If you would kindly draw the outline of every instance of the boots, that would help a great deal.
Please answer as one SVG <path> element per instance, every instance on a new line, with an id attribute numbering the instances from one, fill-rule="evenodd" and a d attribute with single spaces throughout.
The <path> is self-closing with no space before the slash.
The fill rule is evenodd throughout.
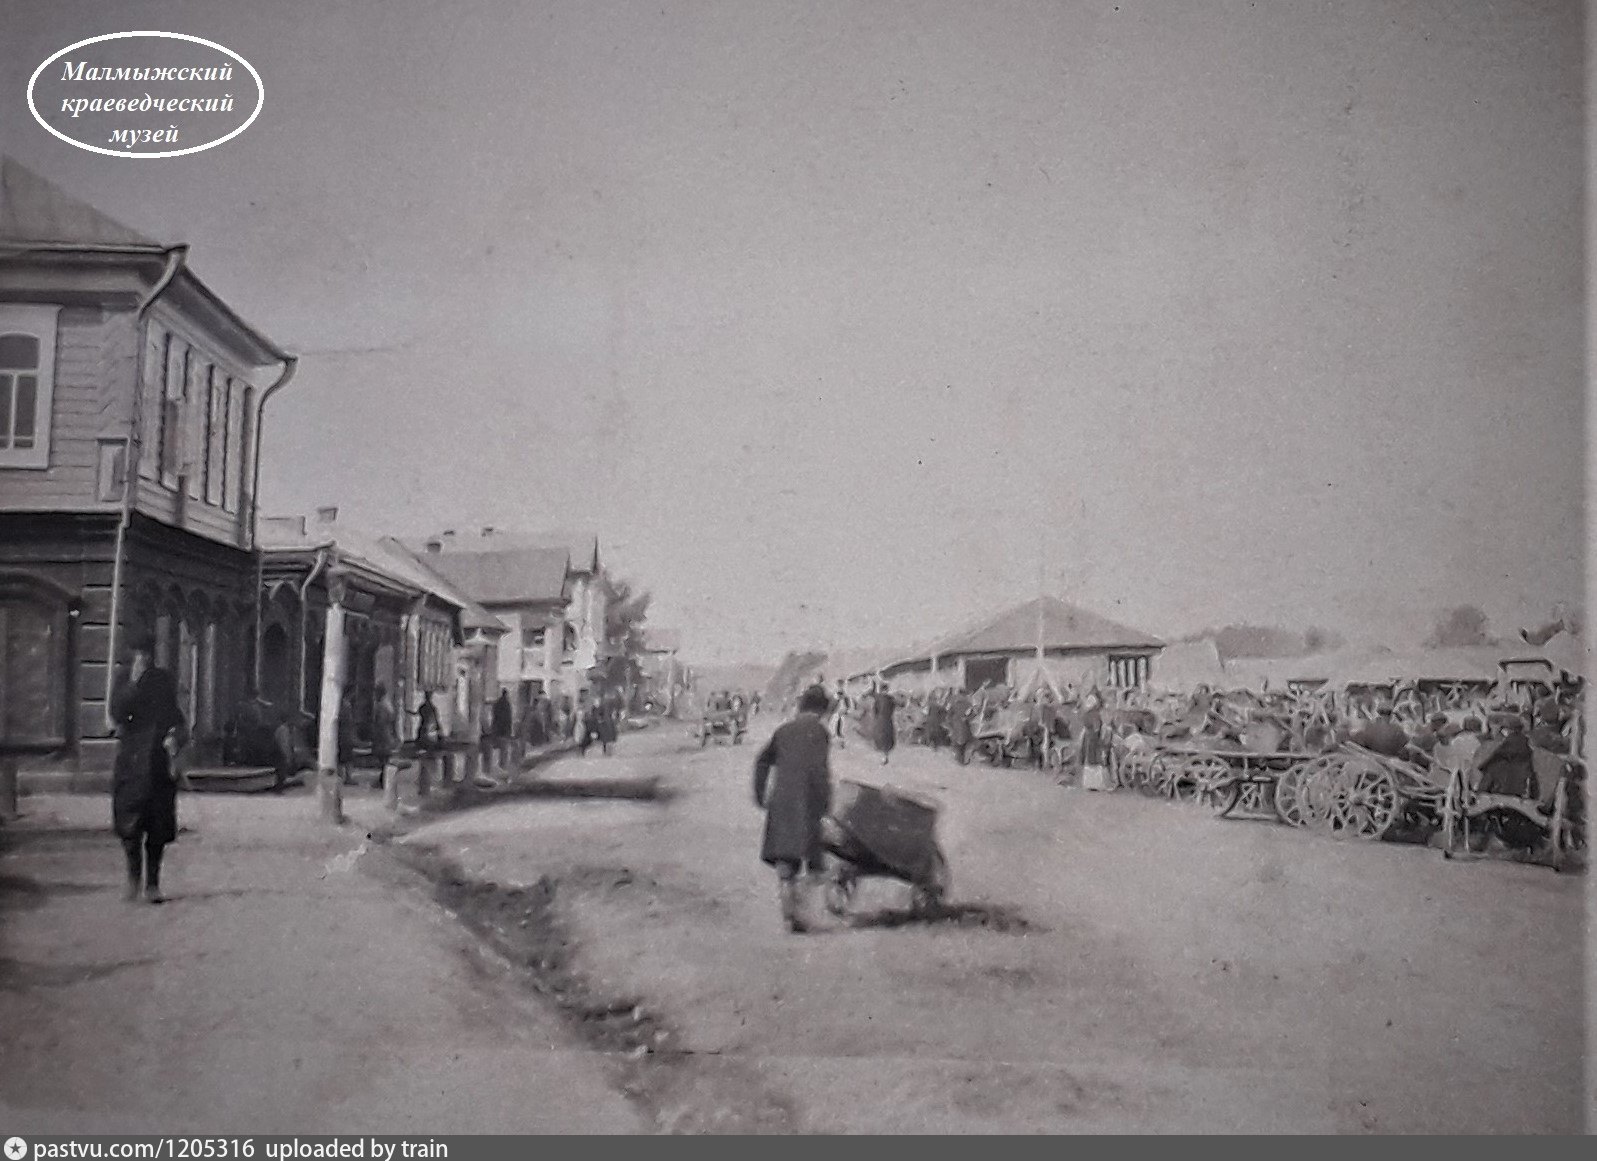
<path id="1" fill-rule="evenodd" d="M 146 868 L 144 898 L 149 903 L 157 905 L 165 901 L 160 885 L 160 878 L 163 850 L 160 845 L 146 845 Z"/>
<path id="2" fill-rule="evenodd" d="M 126 881 L 123 896 L 125 902 L 136 902 L 139 898 L 142 886 L 144 870 L 143 849 L 142 845 L 137 839 L 130 841 L 123 839 L 126 868 Z"/>
<path id="3" fill-rule="evenodd" d="M 804 892 L 803 881 L 799 877 L 780 881 L 779 888 L 782 917 L 791 933 L 804 933 L 810 929 L 804 915 Z"/>

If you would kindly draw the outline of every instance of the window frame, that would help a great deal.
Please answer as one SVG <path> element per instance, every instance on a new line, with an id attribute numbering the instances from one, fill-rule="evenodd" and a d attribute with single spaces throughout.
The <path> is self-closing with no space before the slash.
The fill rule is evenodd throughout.
<path id="1" fill-rule="evenodd" d="M 58 304 L 0 303 L 0 335 L 17 334 L 34 338 L 39 344 L 39 357 L 36 369 L 37 385 L 35 390 L 33 448 L 0 447 L 0 469 L 46 470 L 49 466 L 53 429 L 53 402 L 60 313 L 63 308 Z M 9 429 L 6 434 L 8 446 L 13 433 Z M 5 422 L 11 422 L 9 412 Z"/>

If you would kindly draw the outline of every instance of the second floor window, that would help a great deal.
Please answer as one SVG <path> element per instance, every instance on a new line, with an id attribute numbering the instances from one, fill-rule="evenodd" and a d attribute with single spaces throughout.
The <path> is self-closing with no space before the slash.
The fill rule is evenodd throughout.
<path id="1" fill-rule="evenodd" d="M 54 371 L 53 364 L 58 306 L 12 306 L 0 304 L 0 467 L 44 468 L 48 466 Z"/>
<path id="2" fill-rule="evenodd" d="M 541 648 L 545 645 L 546 633 L 545 628 L 529 628 L 522 630 L 522 646 L 529 649 Z"/>

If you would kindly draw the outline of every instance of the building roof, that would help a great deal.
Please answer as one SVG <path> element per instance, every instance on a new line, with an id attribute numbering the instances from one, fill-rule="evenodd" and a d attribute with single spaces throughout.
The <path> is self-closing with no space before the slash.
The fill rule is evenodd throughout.
<path id="1" fill-rule="evenodd" d="M 420 594 L 430 594 L 460 610 L 463 618 L 474 602 L 446 579 L 426 567 L 397 541 L 368 534 L 335 519 L 309 521 L 300 517 L 268 517 L 259 521 L 257 544 L 264 557 L 300 555 L 325 550 L 335 554 L 341 561 L 396 588 Z"/>
<path id="2" fill-rule="evenodd" d="M 0 252 L 22 252 L 51 259 L 102 262 L 113 260 L 159 269 L 179 248 L 156 243 L 68 193 L 9 157 L 0 156 Z M 284 362 L 292 357 L 245 320 L 202 281 L 189 265 L 181 264 L 168 294 L 182 301 L 239 355 L 259 366 Z"/>
<path id="3" fill-rule="evenodd" d="M 1037 646 L 1039 613 L 1042 624 L 1042 642 L 1045 650 L 1080 649 L 1162 649 L 1164 643 L 1158 639 L 1051 596 L 1042 596 L 1008 609 L 975 628 L 955 633 L 936 642 L 925 654 L 942 656 L 1034 650 Z"/>
<path id="4" fill-rule="evenodd" d="M 1344 660 L 1327 668 L 1326 683 L 1335 689 L 1351 685 L 1385 685 L 1404 681 L 1475 683 L 1495 683 L 1500 675 L 1499 661 L 1504 655 L 1503 649 L 1496 646 L 1467 647 L 1379 651 Z"/>
<path id="5" fill-rule="evenodd" d="M 427 551 L 430 544 L 437 543 L 441 554 L 474 553 L 520 549 L 564 549 L 568 554 L 571 572 L 579 574 L 592 574 L 598 571 L 600 564 L 598 538 L 595 534 L 567 531 L 529 532 L 491 526 L 474 529 L 444 529 L 418 541 L 406 541 L 409 547 L 419 553 Z"/>
<path id="6" fill-rule="evenodd" d="M 110 217 L 94 207 L 71 196 L 54 184 L 8 156 L 0 156 L 0 239 L 7 241 L 53 242 L 91 245 L 144 247 L 159 250 L 160 245 Z"/>
<path id="7" fill-rule="evenodd" d="M 491 551 L 460 551 L 423 552 L 419 555 L 426 565 L 475 600 L 485 605 L 557 602 L 564 599 L 569 557 L 565 548 L 522 548 Z"/>
<path id="8" fill-rule="evenodd" d="M 420 569 L 435 580 L 438 592 L 462 603 L 461 622 L 463 628 L 501 634 L 509 631 L 509 626 L 453 584 L 437 570 L 430 567 L 426 560 L 410 552 L 401 542 L 394 538 L 382 538 L 382 546 L 415 562 Z"/>

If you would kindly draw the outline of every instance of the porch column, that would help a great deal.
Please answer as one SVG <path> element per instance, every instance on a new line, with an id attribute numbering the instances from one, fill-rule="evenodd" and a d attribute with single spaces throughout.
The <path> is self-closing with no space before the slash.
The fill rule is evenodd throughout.
<path id="1" fill-rule="evenodd" d="M 343 823 L 340 774 L 338 767 L 338 725 L 342 698 L 345 632 L 344 601 L 346 593 L 346 576 L 336 565 L 324 574 L 329 601 L 324 630 L 321 694 L 318 739 L 319 802 L 323 820 L 336 824 Z"/>

